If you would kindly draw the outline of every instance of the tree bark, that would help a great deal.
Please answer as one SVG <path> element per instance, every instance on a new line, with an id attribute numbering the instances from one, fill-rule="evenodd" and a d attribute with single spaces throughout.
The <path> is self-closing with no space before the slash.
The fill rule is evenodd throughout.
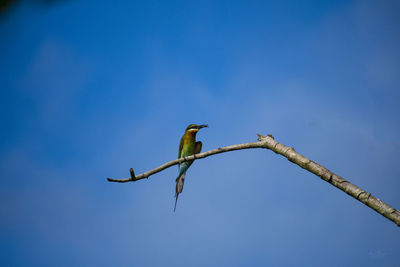
<path id="1" fill-rule="evenodd" d="M 136 177 L 132 168 L 130 170 L 131 178 L 119 179 L 107 178 L 108 181 L 121 183 L 141 180 L 172 166 L 183 162 L 207 157 L 212 155 L 231 151 L 244 149 L 265 148 L 273 151 L 285 157 L 290 161 L 318 176 L 325 181 L 331 184 L 369 207 L 400 226 L 400 211 L 393 208 L 379 199 L 373 196 L 369 193 L 353 184 L 336 174 L 330 171 L 326 168 L 307 158 L 296 152 L 293 147 L 288 147 L 275 141 L 272 135 L 263 136 L 258 134 L 258 142 L 254 142 L 228 146 L 182 158 L 171 161 L 151 170 L 137 176 Z"/>

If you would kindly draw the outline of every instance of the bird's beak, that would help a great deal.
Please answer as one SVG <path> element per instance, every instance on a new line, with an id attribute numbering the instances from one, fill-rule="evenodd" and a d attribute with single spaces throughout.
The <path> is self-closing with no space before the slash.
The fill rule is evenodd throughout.
<path id="1" fill-rule="evenodd" d="M 200 125 L 199 124 L 198 129 L 204 128 L 209 126 L 206 124 L 202 124 L 204 125 Z"/>

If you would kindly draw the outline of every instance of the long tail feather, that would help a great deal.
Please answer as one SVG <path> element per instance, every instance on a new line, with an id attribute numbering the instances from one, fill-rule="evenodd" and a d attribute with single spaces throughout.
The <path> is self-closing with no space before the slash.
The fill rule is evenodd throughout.
<path id="1" fill-rule="evenodd" d="M 175 199 L 176 198 L 175 200 L 174 211 L 175 212 L 178 199 L 179 194 L 176 193 Z"/>
<path id="2" fill-rule="evenodd" d="M 174 212 L 175 212 L 178 199 L 179 194 L 183 191 L 183 187 L 185 178 L 185 173 L 182 173 L 176 180 L 176 190 L 175 199 L 176 197 L 175 201 Z"/>

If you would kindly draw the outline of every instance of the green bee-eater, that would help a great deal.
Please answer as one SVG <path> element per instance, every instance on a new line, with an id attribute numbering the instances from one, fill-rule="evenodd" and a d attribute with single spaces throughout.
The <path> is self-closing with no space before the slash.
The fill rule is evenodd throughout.
<path id="1" fill-rule="evenodd" d="M 200 153 L 202 147 L 202 143 L 200 141 L 196 142 L 196 134 L 201 128 L 208 127 L 208 125 L 201 125 L 191 124 L 186 128 L 185 132 L 180 141 L 178 156 L 178 158 L 189 156 L 195 154 Z M 176 188 L 174 212 L 175 212 L 177 202 L 179 194 L 182 192 L 184 183 L 185 177 L 186 172 L 190 166 L 194 161 L 188 161 L 179 164 L 179 169 L 178 176 L 176 180 Z"/>

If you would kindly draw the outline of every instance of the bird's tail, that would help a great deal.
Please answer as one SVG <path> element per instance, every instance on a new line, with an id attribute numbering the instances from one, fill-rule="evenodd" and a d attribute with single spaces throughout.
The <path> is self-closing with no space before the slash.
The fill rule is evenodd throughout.
<path id="1" fill-rule="evenodd" d="M 176 190 L 175 199 L 176 197 L 175 201 L 174 212 L 175 212 L 178 199 L 179 194 L 183 191 L 183 187 L 185 178 L 185 173 L 182 173 L 176 180 Z"/>

